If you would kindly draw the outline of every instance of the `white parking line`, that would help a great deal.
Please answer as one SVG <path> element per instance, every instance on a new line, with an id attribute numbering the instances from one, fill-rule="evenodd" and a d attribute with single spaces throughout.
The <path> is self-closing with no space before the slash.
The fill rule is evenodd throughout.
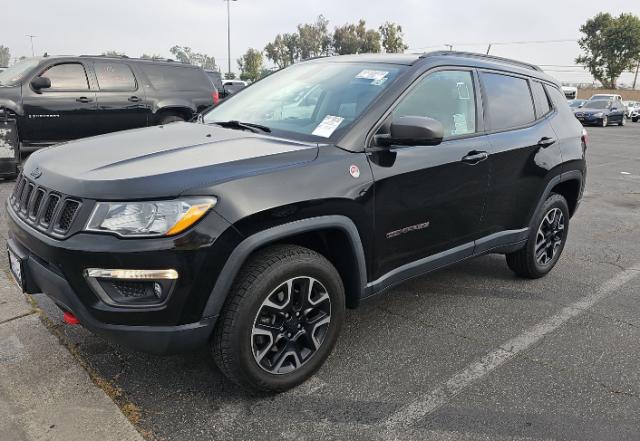
<path id="1" fill-rule="evenodd" d="M 546 335 L 554 331 L 571 319 L 579 315 L 634 278 L 640 276 L 640 261 L 630 268 L 622 271 L 601 285 L 597 291 L 562 309 L 550 318 L 531 327 L 521 334 L 507 341 L 497 348 L 455 374 L 450 378 L 428 394 L 404 407 L 386 419 L 383 424 L 388 428 L 388 433 L 393 439 L 393 429 L 404 427 L 418 421 L 446 404 L 464 389 L 482 378 L 509 360 L 539 341 Z"/>

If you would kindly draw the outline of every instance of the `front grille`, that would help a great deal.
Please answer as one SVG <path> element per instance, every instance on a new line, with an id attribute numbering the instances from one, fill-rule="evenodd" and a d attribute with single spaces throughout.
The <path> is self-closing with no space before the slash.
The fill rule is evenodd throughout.
<path id="1" fill-rule="evenodd" d="M 69 232 L 76 218 L 81 206 L 81 201 L 39 185 L 20 175 L 17 180 L 15 188 L 9 200 L 10 205 L 14 213 L 28 224 L 52 236 L 64 236 Z"/>

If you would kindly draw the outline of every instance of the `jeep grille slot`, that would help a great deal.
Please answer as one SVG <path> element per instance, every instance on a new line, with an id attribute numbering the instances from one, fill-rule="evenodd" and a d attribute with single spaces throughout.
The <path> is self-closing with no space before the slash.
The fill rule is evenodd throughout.
<path id="1" fill-rule="evenodd" d="M 70 232 L 82 206 L 82 200 L 59 193 L 40 185 L 21 174 L 16 181 L 16 185 L 9 199 L 9 208 L 14 214 L 28 225 L 48 235 L 59 238 L 64 237 Z"/>
<path id="2" fill-rule="evenodd" d="M 36 195 L 29 211 L 29 216 L 30 220 L 35 221 L 37 217 L 42 201 L 44 197 L 45 193 L 44 189 L 40 188 L 36 191 Z"/>
<path id="3" fill-rule="evenodd" d="M 64 203 L 62 210 L 55 228 L 59 231 L 65 232 L 69 229 L 77 211 L 80 205 L 80 203 L 74 200 L 67 199 Z"/>
<path id="4" fill-rule="evenodd" d="M 47 203 L 42 220 L 41 219 L 41 224 L 46 226 L 50 225 L 52 219 L 56 209 L 58 203 L 60 199 L 56 194 L 50 194 Z"/>

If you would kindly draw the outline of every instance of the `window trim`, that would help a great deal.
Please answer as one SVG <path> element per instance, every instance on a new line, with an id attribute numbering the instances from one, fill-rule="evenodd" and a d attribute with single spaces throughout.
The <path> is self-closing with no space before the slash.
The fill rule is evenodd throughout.
<path id="1" fill-rule="evenodd" d="M 118 62 L 104 61 L 97 60 L 92 63 L 93 71 L 95 76 L 97 92 L 107 93 L 114 92 L 135 92 L 139 90 L 140 86 L 137 78 L 134 71 L 130 65 L 126 63 L 122 62 Z M 108 89 L 106 90 L 101 88 L 98 76 L 98 72 L 96 68 L 96 64 L 115 64 L 125 66 L 128 68 L 134 80 L 134 88 L 132 89 L 121 88 L 117 89 Z"/>
<path id="2" fill-rule="evenodd" d="M 375 135 L 404 98 L 407 95 L 416 88 L 421 81 L 429 75 L 442 71 L 462 71 L 470 73 L 472 77 L 473 89 L 475 104 L 476 131 L 472 133 L 462 135 L 458 135 L 443 139 L 441 144 L 433 147 L 436 147 L 447 142 L 482 136 L 486 135 L 485 126 L 483 99 L 481 92 L 481 86 L 478 73 L 476 68 L 469 66 L 447 65 L 440 65 L 424 71 L 413 80 L 393 102 L 374 125 L 368 133 L 365 139 L 365 152 L 378 149 L 380 147 L 373 145 Z M 404 148 L 413 146 L 401 146 Z"/>
<path id="3" fill-rule="evenodd" d="M 37 74 L 32 77 L 32 78 L 40 77 L 48 71 L 54 67 L 61 65 L 68 64 L 75 64 L 80 65 L 83 69 L 85 76 L 87 87 L 86 89 L 51 89 L 53 88 L 42 89 L 38 92 L 44 93 L 77 92 L 94 92 L 87 71 L 87 66 L 83 63 L 79 61 L 64 61 L 56 62 L 48 65 L 39 70 Z M 35 93 L 39 93 L 35 91 L 30 85 L 30 89 Z"/>
<path id="4" fill-rule="evenodd" d="M 536 80 L 532 78 L 529 78 L 529 87 L 531 92 L 534 108 L 534 114 L 536 118 L 536 122 L 544 119 L 555 110 L 555 105 L 549 96 L 548 92 L 545 87 L 545 84 L 541 81 Z M 538 111 L 534 96 L 533 86 L 532 88 L 533 83 L 538 83 L 542 88 L 545 97 L 549 106 L 549 111 L 542 115 L 538 116 Z"/>

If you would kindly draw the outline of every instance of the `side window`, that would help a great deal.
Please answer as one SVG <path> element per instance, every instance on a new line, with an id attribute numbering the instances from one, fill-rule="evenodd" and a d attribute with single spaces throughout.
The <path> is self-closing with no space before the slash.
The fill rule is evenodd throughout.
<path id="1" fill-rule="evenodd" d="M 94 66 L 100 91 L 132 91 L 136 89 L 136 80 L 129 66 L 122 63 L 95 62 Z"/>
<path id="2" fill-rule="evenodd" d="M 532 81 L 531 84 L 536 113 L 537 118 L 540 118 L 547 114 L 551 111 L 551 107 L 546 93 L 542 84 L 536 81 Z"/>
<path id="3" fill-rule="evenodd" d="M 536 119 L 530 91 L 527 80 L 515 77 L 500 74 L 488 73 L 481 73 L 486 95 L 490 121 L 492 130 L 505 130 L 531 123 Z"/>
<path id="4" fill-rule="evenodd" d="M 41 76 L 49 78 L 51 82 L 51 87 L 47 90 L 88 90 L 89 88 L 87 77 L 84 67 L 78 63 L 66 63 L 52 66 L 44 72 Z"/>
<path id="5" fill-rule="evenodd" d="M 418 84 L 404 97 L 393 113 L 394 116 L 419 116 L 432 118 L 441 122 L 444 128 L 444 139 L 476 132 L 476 110 L 475 95 L 472 72 L 451 70 L 435 72 L 420 80 Z"/>
<path id="6" fill-rule="evenodd" d="M 149 80 L 151 84 L 156 90 L 177 91 L 190 91 L 211 90 L 211 82 L 203 70 L 196 68 L 176 65 L 172 66 L 157 64 L 145 63 L 141 63 L 140 67 Z"/>

